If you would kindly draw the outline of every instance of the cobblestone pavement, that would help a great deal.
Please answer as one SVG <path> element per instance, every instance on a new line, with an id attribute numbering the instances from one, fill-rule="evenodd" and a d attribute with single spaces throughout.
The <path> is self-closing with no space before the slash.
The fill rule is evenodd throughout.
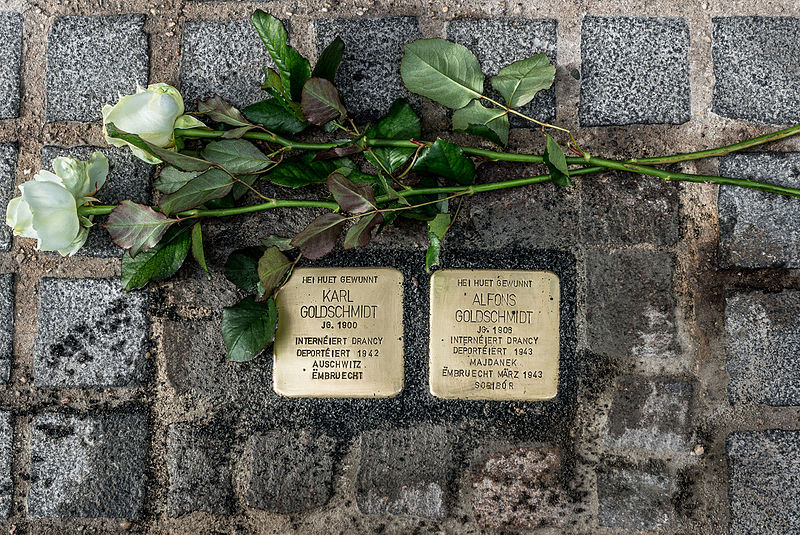
<path id="1" fill-rule="evenodd" d="M 80 255 L 66 259 L 40 252 L 0 227 L 0 529 L 9 533 L 475 533 L 537 530 L 564 533 L 800 534 L 800 205 L 797 200 L 714 186 L 665 184 L 651 177 L 608 174 L 580 180 L 571 190 L 540 186 L 469 199 L 446 245 L 444 264 L 554 269 L 566 284 L 561 391 L 553 403 L 493 403 L 437 400 L 427 393 L 427 279 L 421 267 L 426 235 L 412 225 L 385 232 L 366 253 L 333 257 L 334 264 L 395 265 L 406 274 L 406 387 L 399 397 L 386 400 L 310 400 L 282 398 L 273 393 L 268 355 L 242 365 L 226 363 L 219 328 L 221 309 L 237 300 L 237 292 L 220 273 L 226 252 L 272 233 L 297 232 L 314 214 L 267 214 L 209 227 L 211 283 L 189 262 L 174 279 L 127 295 L 119 290 L 120 251 L 97 229 Z M 99 108 L 139 84 L 164 81 L 181 88 L 188 101 L 217 92 L 241 106 L 260 99 L 261 68 L 269 59 L 246 18 L 260 7 L 286 20 L 293 45 L 312 58 L 337 34 L 348 46 L 338 80 L 348 107 L 360 121 L 374 120 L 406 93 L 399 80 L 401 44 L 419 37 L 448 37 L 472 49 L 490 74 L 504 63 L 543 51 L 557 63 L 556 85 L 527 106 L 529 113 L 577 130 L 579 143 L 601 156 L 652 155 L 714 147 L 800 121 L 800 5 L 795 0 L 706 2 L 622 0 L 565 2 L 343 0 L 338 2 L 149 0 L 4 0 L 0 10 L 0 210 L 20 184 L 61 153 L 84 156 L 99 146 L 114 165 L 102 201 L 149 200 L 154 169 L 103 143 Z M 679 167 L 690 172 L 757 178 L 800 188 L 800 142 L 787 140 L 762 150 Z M 412 97 L 427 138 L 448 133 L 446 110 Z M 517 122 L 510 143 L 517 150 L 541 151 L 539 133 Z M 537 173 L 531 166 L 484 164 L 478 180 Z"/>

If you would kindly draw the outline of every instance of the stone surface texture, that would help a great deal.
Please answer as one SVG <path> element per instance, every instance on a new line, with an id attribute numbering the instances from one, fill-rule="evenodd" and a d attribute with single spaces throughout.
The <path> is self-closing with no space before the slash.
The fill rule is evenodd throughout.
<path id="1" fill-rule="evenodd" d="M 8 378 L 12 360 L 13 352 L 14 320 L 14 276 L 11 274 L 0 274 L 0 319 L 2 319 L 2 327 L 0 327 L 0 382 L 5 382 Z"/>
<path id="2" fill-rule="evenodd" d="M 20 192 L 14 187 L 15 181 L 16 170 L 17 150 L 15 144 L 5 143 L 0 143 L 0 213 L 5 214 L 7 209 L 8 202 Z M 12 242 L 12 232 L 11 228 L 4 224 L 0 229 L 0 251 L 7 251 L 11 248 Z"/>
<path id="3" fill-rule="evenodd" d="M 600 526 L 612 528 L 625 528 L 639 531 L 667 524 L 673 514 L 672 495 L 675 490 L 674 482 L 666 474 L 624 467 L 604 466 L 598 470 L 597 492 L 599 501 L 598 522 Z"/>
<path id="4" fill-rule="evenodd" d="M 13 435 L 12 418 L 10 412 L 0 412 L 0 518 L 8 518 L 11 508 L 13 495 L 12 466 L 12 445 Z"/>
<path id="5" fill-rule="evenodd" d="M 0 13 L 0 55 L 3 59 L 0 69 L 0 119 L 13 118 L 19 116 L 20 89 L 20 76 L 23 34 L 23 16 L 19 13 L 4 11 Z"/>

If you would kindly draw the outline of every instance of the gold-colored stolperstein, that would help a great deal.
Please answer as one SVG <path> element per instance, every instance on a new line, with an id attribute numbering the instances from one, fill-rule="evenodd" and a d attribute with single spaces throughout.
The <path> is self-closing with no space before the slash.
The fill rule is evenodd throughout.
<path id="1" fill-rule="evenodd" d="M 559 317 L 560 289 L 558 276 L 551 272 L 538 271 L 488 270 L 440 270 L 431 277 L 430 340 L 430 389 L 434 397 L 491 400 L 546 400 L 557 395 L 559 359 Z"/>
<path id="2" fill-rule="evenodd" d="M 274 389 L 279 394 L 291 397 L 350 397 L 373 398 L 395 396 L 402 390 L 404 376 L 403 333 L 403 274 L 392 268 L 348 268 L 297 268 L 288 283 L 275 294 L 279 317 L 274 347 L 273 376 Z"/>

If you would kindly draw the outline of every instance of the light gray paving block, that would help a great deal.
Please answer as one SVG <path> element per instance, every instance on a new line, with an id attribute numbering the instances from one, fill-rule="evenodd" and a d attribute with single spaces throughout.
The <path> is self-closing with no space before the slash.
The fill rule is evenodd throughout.
<path id="1" fill-rule="evenodd" d="M 800 492 L 800 472 L 797 468 L 800 464 L 800 431 L 768 430 L 760 432 L 740 432 L 731 434 L 727 441 L 728 462 L 730 483 L 729 489 L 730 507 L 730 535 L 764 535 L 800 533 L 800 500 L 796 499 Z"/>
<path id="2" fill-rule="evenodd" d="M 20 74 L 23 32 L 23 17 L 19 13 L 0 11 L 0 58 L 4 58 L 0 64 L 0 119 L 14 118 L 19 116 L 20 92 Z"/>
<path id="3" fill-rule="evenodd" d="M 504 66 L 540 53 L 546 54 L 551 62 L 555 63 L 557 54 L 557 21 L 549 19 L 496 18 L 498 19 L 456 19 L 446 24 L 446 38 L 465 46 L 476 55 L 487 78 L 483 90 L 492 92 L 492 98 L 501 96 L 492 90 L 490 79 Z M 530 103 L 522 107 L 520 111 L 539 120 L 549 121 L 555 118 L 555 87 L 541 92 Z M 532 123 L 516 116 L 512 115 L 510 119 L 512 127 L 536 127 Z"/>
<path id="4" fill-rule="evenodd" d="M 183 31 L 183 48 L 180 77 L 182 94 L 188 109 L 196 109 L 196 100 L 209 98 L 218 94 L 239 108 L 270 97 L 261 87 L 264 80 L 263 68 L 274 65 L 265 47 L 249 19 L 231 21 L 191 21 L 184 24 Z"/>
<path id="5" fill-rule="evenodd" d="M 580 124 L 587 126 L 669 123 L 680 124 L 690 119 L 689 74 L 688 52 L 690 44 L 688 26 L 684 20 L 679 18 L 611 17 L 588 17 L 583 20 L 581 36 L 581 94 L 579 112 Z"/>
<path id="6" fill-rule="evenodd" d="M 4 383 L 8 380 L 12 358 L 14 325 L 14 278 L 12 274 L 0 274 L 0 383 Z"/>
<path id="7" fill-rule="evenodd" d="M 726 299 L 725 322 L 727 366 L 730 375 L 729 398 L 732 403 L 763 403 L 774 406 L 800 405 L 800 362 L 797 358 L 800 353 L 800 290 L 784 290 L 778 293 L 768 293 L 759 291 L 730 293 Z"/>
<path id="8" fill-rule="evenodd" d="M 797 208 L 797 199 L 743 188 L 721 186 L 718 196 L 719 230 L 719 246 L 720 262 L 724 267 L 737 266 L 749 268 L 776 267 L 800 268 L 800 212 Z M 737 178 L 752 179 L 800 189 L 800 153 L 747 153 L 732 155 L 719 159 L 719 175 Z"/>
<path id="9" fill-rule="evenodd" d="M 413 96 L 404 88 L 400 74 L 400 64 L 403 53 L 403 45 L 421 37 L 417 19 L 413 17 L 384 17 L 378 18 L 343 19 L 319 19 L 315 21 L 318 52 L 339 36 L 345 43 L 344 55 L 334 82 L 342 95 L 349 114 L 361 121 L 374 121 L 386 114 L 394 101 L 401 97 L 412 103 L 418 103 L 419 99 Z"/>
<path id="10" fill-rule="evenodd" d="M 100 151 L 109 159 L 110 169 L 106 183 L 95 196 L 103 204 L 116 204 L 122 200 L 131 200 L 138 203 L 147 204 L 151 202 L 150 183 L 156 167 L 137 158 L 127 149 L 85 146 L 66 148 L 45 145 L 42 150 L 42 169 L 52 170 L 52 160 L 59 156 L 66 156 L 82 160 L 88 160 L 93 152 Z M 94 217 L 94 226 L 90 231 L 87 241 L 77 254 L 82 256 L 105 257 L 122 256 L 123 250 L 112 243 L 108 233 L 102 226 L 106 221 L 106 216 Z"/>
<path id="11" fill-rule="evenodd" d="M 642 530 L 668 524 L 674 516 L 672 497 L 676 489 L 675 481 L 667 474 L 654 471 L 646 471 L 633 468 L 603 465 L 599 467 L 597 472 L 598 522 L 600 526 L 636 530 Z"/>
<path id="12" fill-rule="evenodd" d="M 13 482 L 11 473 L 13 432 L 12 417 L 11 412 L 0 412 L 0 518 L 5 518 L 9 517 L 12 501 Z"/>
<path id="13" fill-rule="evenodd" d="M 119 15 L 108 17 L 59 17 L 55 19 L 47 42 L 46 101 L 46 121 L 79 121 L 86 122 L 100 120 L 102 107 L 105 103 L 114 104 L 118 99 L 118 95 L 134 93 L 137 84 L 147 86 L 149 73 L 148 38 L 144 31 L 145 15 Z"/>
<path id="14" fill-rule="evenodd" d="M 149 365 L 145 356 L 148 346 L 147 294 L 140 292 L 122 293 L 118 279 L 45 279 L 39 284 L 40 306 L 34 354 L 34 385 L 46 387 L 137 387 L 147 383 Z"/>
<path id="15" fill-rule="evenodd" d="M 55 413 L 45 413 L 34 416 L 31 443 L 31 484 L 28 499 L 29 515 L 34 518 L 53 517 L 82 517 L 139 518 L 145 493 L 145 473 L 148 455 L 147 416 L 138 412 L 110 412 L 74 415 Z"/>
<path id="16" fill-rule="evenodd" d="M 800 18 L 759 17 L 721 17 L 713 19 L 713 43 L 712 47 L 714 83 L 711 111 L 724 117 L 774 124 L 788 124 L 800 121 L 800 71 L 797 67 L 800 62 L 800 42 L 797 37 L 800 32 Z"/>
<path id="17" fill-rule="evenodd" d="M 17 149 L 14 144 L 6 143 L 0 143 L 0 224 L 0 251 L 7 251 L 11 248 L 12 242 L 12 229 L 5 224 L 5 218 L 8 202 L 16 195 L 20 194 L 19 190 L 16 190 L 14 186 L 16 177 Z"/>

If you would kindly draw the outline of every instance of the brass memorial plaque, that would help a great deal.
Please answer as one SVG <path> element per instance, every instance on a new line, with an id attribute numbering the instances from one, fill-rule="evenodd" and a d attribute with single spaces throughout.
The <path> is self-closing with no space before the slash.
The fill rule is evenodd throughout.
<path id="1" fill-rule="evenodd" d="M 443 398 L 494 400 L 546 400 L 555 397 L 558 387 L 560 294 L 559 277 L 552 272 L 540 271 L 488 270 L 440 270 L 431 276 L 430 345 L 430 387 L 432 395 Z"/>
<path id="2" fill-rule="evenodd" d="M 290 397 L 393 397 L 402 390 L 404 374 L 403 349 L 403 274 L 392 268 L 338 268 L 297 268 L 287 284 L 275 294 L 279 317 L 274 347 L 273 383 L 276 393 Z"/>

